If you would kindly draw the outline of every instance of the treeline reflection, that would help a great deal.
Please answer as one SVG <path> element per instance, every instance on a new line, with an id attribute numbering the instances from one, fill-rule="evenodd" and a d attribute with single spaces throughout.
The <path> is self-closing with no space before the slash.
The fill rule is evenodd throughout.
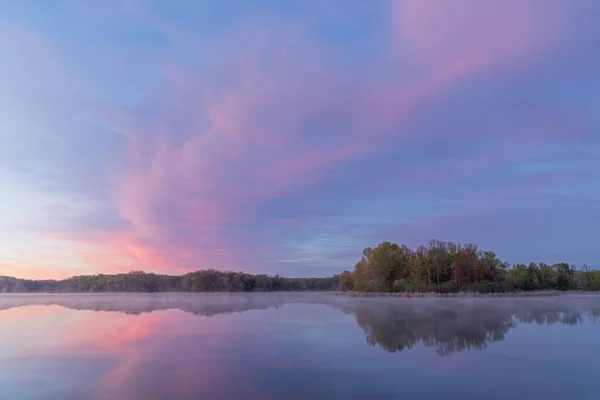
<path id="1" fill-rule="evenodd" d="M 467 350 L 482 350 L 493 342 L 503 341 L 510 330 L 521 324 L 551 325 L 556 324 L 575 325 L 587 320 L 593 323 L 600 321 L 600 309 L 582 307 L 576 303 L 556 304 L 534 300 L 512 300 L 495 304 L 494 301 L 481 300 L 467 301 L 438 300 L 425 304 L 406 303 L 394 305 L 390 303 L 377 305 L 366 303 L 340 306 L 341 310 L 355 315 L 356 321 L 363 331 L 369 344 L 376 345 L 389 352 L 399 352 L 410 349 L 419 344 L 435 349 L 439 355 L 443 356 Z"/>
<path id="2" fill-rule="evenodd" d="M 549 298 L 502 299 L 400 299 L 356 298 L 323 294 L 298 294 L 276 293 L 254 294 L 215 294 L 146 294 L 46 295 L 10 295 L 0 296 L 0 310 L 25 306 L 58 305 L 68 309 L 119 312 L 137 314 L 175 309 L 201 316 L 211 316 L 283 307 L 288 304 L 309 304 L 330 306 L 354 317 L 358 325 L 364 332 L 367 343 L 381 348 L 388 352 L 400 352 L 421 345 L 434 349 L 442 356 L 467 350 L 481 350 L 493 342 L 503 341 L 509 332 L 519 324 L 551 325 L 555 324 L 574 325 L 585 322 L 596 323 L 600 321 L 600 296 L 561 296 Z"/>

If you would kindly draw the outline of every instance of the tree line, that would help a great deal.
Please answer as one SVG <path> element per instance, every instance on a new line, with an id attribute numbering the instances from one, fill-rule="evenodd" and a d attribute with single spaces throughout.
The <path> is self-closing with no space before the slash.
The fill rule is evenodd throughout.
<path id="1" fill-rule="evenodd" d="M 126 274 L 77 276 L 62 280 L 28 280 L 9 277 L 0 277 L 0 293 L 23 292 L 180 292 L 260 292 L 283 291 L 328 291 L 337 290 L 339 285 L 339 276 L 335 275 L 331 277 L 321 278 L 286 278 L 278 275 L 272 276 L 264 274 L 250 274 L 242 272 L 226 272 L 209 269 L 190 273 L 180 276 L 162 275 L 140 271 L 133 271 Z"/>
<path id="2" fill-rule="evenodd" d="M 591 269 L 584 265 L 582 270 L 578 270 L 573 266 L 563 262 L 551 265 L 543 263 L 516 264 L 510 265 L 500 260 L 493 251 L 485 251 L 472 244 L 460 244 L 433 240 L 426 246 L 420 246 L 415 249 L 389 242 L 380 243 L 377 247 L 364 249 L 361 258 L 356 264 L 353 271 L 345 271 L 339 275 L 340 289 L 345 291 L 384 292 L 433 292 L 446 293 L 462 291 L 467 292 L 501 292 L 551 289 L 558 290 L 600 290 L 600 271 Z"/>
<path id="3" fill-rule="evenodd" d="M 585 266 L 580 270 L 566 263 L 547 264 L 543 263 L 516 264 L 510 265 L 500 260 L 493 251 L 485 251 L 472 244 L 461 244 L 432 240 L 425 246 L 419 246 L 414 249 L 386 241 L 373 248 L 369 247 L 363 250 L 361 258 L 352 271 L 345 271 L 338 275 L 322 278 L 286 278 L 278 275 L 252 274 L 241 272 L 225 272 L 212 269 L 198 271 L 179 276 L 164 275 L 134 271 L 125 274 L 77 276 L 62 280 L 28 280 L 0 276 L 0 293 L 14 292 L 244 292 L 303 291 L 412 292 L 436 292 L 440 293 L 463 292 L 501 292 L 539 290 L 600 290 L 600 271 Z"/>

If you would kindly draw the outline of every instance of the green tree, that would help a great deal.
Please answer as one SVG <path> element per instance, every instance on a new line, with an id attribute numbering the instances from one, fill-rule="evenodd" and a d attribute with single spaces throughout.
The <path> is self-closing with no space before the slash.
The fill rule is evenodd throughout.
<path id="1" fill-rule="evenodd" d="M 557 287 L 556 275 L 556 271 L 550 266 L 544 263 L 539 263 L 539 275 L 540 285 L 544 288 L 548 288 L 552 289 Z"/>
<path id="2" fill-rule="evenodd" d="M 363 250 L 361 259 L 356 264 L 354 268 L 353 275 L 354 286 L 355 290 L 362 291 L 369 291 L 373 290 L 373 271 L 372 266 L 370 262 L 370 258 L 372 250 L 371 248 L 367 248 Z"/>
<path id="3" fill-rule="evenodd" d="M 567 290 L 572 287 L 572 281 L 574 269 L 570 267 L 568 263 L 558 263 L 553 265 L 554 270 L 555 268 L 557 279 L 557 286 L 559 290 Z"/>
<path id="4" fill-rule="evenodd" d="M 344 291 L 350 291 L 354 289 L 354 283 L 353 274 L 349 271 L 343 271 L 339 276 L 339 290 Z"/>
<path id="5" fill-rule="evenodd" d="M 397 279 L 404 279 L 408 278 L 410 271 L 408 261 L 408 256 L 405 249 L 399 247 L 396 243 L 384 242 L 375 248 L 370 255 L 370 262 L 372 266 L 375 289 L 379 291 L 394 291 L 394 281 Z"/>
<path id="6" fill-rule="evenodd" d="M 586 281 L 586 285 L 588 290 L 600 290 L 600 271 L 596 270 L 593 270 L 586 264 L 583 265 L 583 270 L 585 274 Z"/>

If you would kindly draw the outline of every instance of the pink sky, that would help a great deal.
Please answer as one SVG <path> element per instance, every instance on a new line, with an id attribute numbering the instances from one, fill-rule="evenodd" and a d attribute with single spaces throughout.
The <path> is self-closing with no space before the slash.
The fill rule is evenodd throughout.
<path id="1" fill-rule="evenodd" d="M 522 0 L 488 1 L 401 0 L 365 2 L 261 2 L 251 7 L 243 1 L 227 6 L 214 3 L 142 1 L 87 4 L 41 5 L 36 12 L 17 2 L 0 5 L 0 50 L 5 61 L 0 65 L 0 140 L 0 274 L 28 278 L 59 278 L 77 274 L 110 273 L 140 270 L 177 274 L 207 268 L 301 276 L 328 275 L 351 268 L 363 248 L 388 239 L 414 246 L 433 238 L 476 243 L 493 250 L 508 262 L 564 262 L 600 266 L 600 256 L 593 239 L 598 236 L 600 189 L 600 57 L 595 49 L 600 33 L 595 26 L 600 9 L 595 1 Z"/>

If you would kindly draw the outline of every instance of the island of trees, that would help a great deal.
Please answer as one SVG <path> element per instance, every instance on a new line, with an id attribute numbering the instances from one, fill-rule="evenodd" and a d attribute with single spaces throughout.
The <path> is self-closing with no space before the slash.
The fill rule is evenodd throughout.
<path id="1" fill-rule="evenodd" d="M 600 290 L 600 271 L 591 269 L 584 265 L 580 270 L 566 263 L 547 264 L 543 263 L 516 264 L 510 265 L 500 260 L 494 252 L 481 250 L 474 244 L 458 244 L 433 240 L 426 246 L 420 246 L 415 249 L 389 242 L 380 243 L 377 247 L 364 249 L 361 257 L 352 271 L 345 271 L 338 275 L 324 278 L 286 278 L 278 275 L 252 274 L 241 272 L 225 272 L 212 269 L 198 271 L 179 276 L 164 275 L 134 271 L 124 274 L 78 276 L 62 280 L 28 280 L 0 276 L 0 293 L 14 292 L 227 292 L 314 291 L 398 292 L 433 292 L 438 293 L 471 292 L 485 293 L 542 290 Z"/>
<path id="2" fill-rule="evenodd" d="M 574 266 L 562 262 L 551 265 L 543 263 L 516 264 L 512 265 L 501 261 L 493 251 L 483 251 L 473 244 L 460 244 L 433 240 L 426 246 L 420 246 L 415 249 L 389 242 L 382 243 L 376 247 L 364 249 L 361 258 L 355 266 L 353 271 L 344 271 L 339 277 L 340 290 L 368 292 L 435 292 L 440 293 L 463 292 L 500 292 L 542 290 L 600 290 L 600 271 L 591 269 L 585 265 L 579 270 Z"/>

